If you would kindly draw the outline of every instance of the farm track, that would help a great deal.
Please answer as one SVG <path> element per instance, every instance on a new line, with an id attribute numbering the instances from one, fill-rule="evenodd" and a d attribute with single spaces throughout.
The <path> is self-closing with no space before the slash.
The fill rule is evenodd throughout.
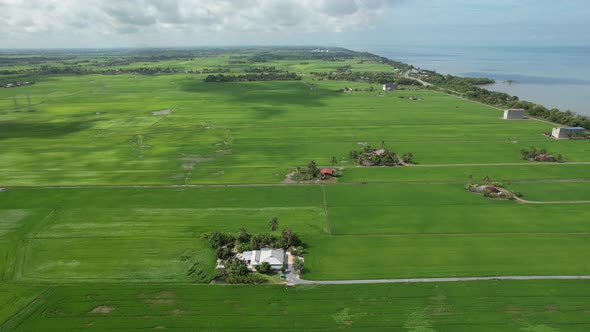
<path id="1" fill-rule="evenodd" d="M 484 281 L 517 280 L 590 280 L 590 276 L 506 276 L 484 277 L 458 277 L 436 278 L 411 278 L 389 279 L 359 280 L 304 280 L 293 274 L 289 274 L 287 277 L 287 284 L 292 286 L 299 285 L 339 285 L 362 284 L 373 284 L 396 283 L 430 283 L 453 282 Z"/>

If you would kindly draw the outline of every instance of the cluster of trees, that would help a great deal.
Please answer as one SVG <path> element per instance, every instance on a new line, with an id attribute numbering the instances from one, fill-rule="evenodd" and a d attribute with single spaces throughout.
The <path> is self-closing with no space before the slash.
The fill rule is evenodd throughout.
<path id="1" fill-rule="evenodd" d="M 538 149 L 533 146 L 529 149 L 531 150 L 523 149 L 520 151 L 521 159 L 526 160 L 534 161 L 551 162 L 562 162 L 563 158 L 561 154 L 559 154 L 555 157 L 552 155 L 547 154 L 546 149 Z"/>
<path id="2" fill-rule="evenodd" d="M 222 272 L 226 282 L 232 284 L 258 284 L 267 282 L 267 279 L 263 277 L 260 273 L 254 273 L 249 270 L 246 262 L 234 257 L 232 257 L 224 262 L 225 270 Z M 268 266 L 268 270 L 270 271 L 270 266 Z"/>
<path id="3" fill-rule="evenodd" d="M 357 52 L 347 50 L 338 48 L 329 49 L 329 52 L 314 52 L 307 49 L 294 49 L 287 51 L 280 51 L 282 52 L 273 51 L 252 55 L 248 60 L 255 63 L 270 62 L 280 60 L 319 60 L 337 62 L 353 59 L 358 56 Z"/>
<path id="4" fill-rule="evenodd" d="M 368 145 L 367 145 L 360 151 L 356 151 L 354 150 L 349 153 L 350 158 L 362 166 L 396 166 L 411 163 L 413 158 L 413 153 L 406 153 L 401 156 L 392 151 L 390 151 L 384 148 L 379 149 L 375 149 Z"/>
<path id="5" fill-rule="evenodd" d="M 471 192 L 479 193 L 488 198 L 498 198 L 505 199 L 514 200 L 518 197 L 523 197 L 522 193 L 513 191 L 507 189 L 506 185 L 502 182 L 492 181 L 489 176 L 485 176 L 481 181 L 481 184 L 474 183 L 473 177 L 470 175 L 467 180 L 465 188 Z"/>
<path id="6" fill-rule="evenodd" d="M 275 72 L 271 73 L 263 73 L 239 75 L 225 75 L 221 74 L 215 75 L 208 75 L 204 82 L 231 82 L 254 81 L 286 81 L 301 80 L 302 78 L 295 73 L 283 72 Z"/>
<path id="7" fill-rule="evenodd" d="M 455 91 L 460 93 L 466 97 L 486 104 L 504 108 L 511 108 L 524 109 L 528 115 L 544 119 L 564 125 L 571 126 L 578 126 L 590 128 L 590 117 L 580 115 L 570 111 L 561 111 L 555 108 L 549 109 L 541 105 L 526 101 L 519 100 L 518 96 L 512 96 L 506 93 L 491 91 L 478 87 L 478 85 L 494 83 L 494 80 L 483 78 L 473 78 L 459 77 L 451 75 L 442 75 L 432 71 L 421 71 L 427 73 L 427 77 L 421 77 L 421 79 L 444 89 L 451 93 Z"/>
<path id="8" fill-rule="evenodd" d="M 271 231 L 270 233 L 249 233 L 245 228 L 241 228 L 237 235 L 230 233 L 217 231 L 204 234 L 202 237 L 208 241 L 211 247 L 217 251 L 217 257 L 220 259 L 226 259 L 233 255 L 234 249 L 237 253 L 251 250 L 255 250 L 268 247 L 278 249 L 296 248 L 302 245 L 302 241 L 299 237 L 293 230 L 288 228 L 283 230 L 278 234 L 275 234 L 279 226 L 279 221 L 277 217 L 273 217 L 268 221 L 268 225 Z"/>
<path id="9" fill-rule="evenodd" d="M 268 67 L 266 66 L 263 66 L 259 67 L 251 67 L 244 69 L 244 72 L 249 73 L 263 73 L 265 72 L 269 73 L 282 72 L 286 72 L 283 70 L 277 69 L 276 67 L 272 66 Z"/>
<path id="10" fill-rule="evenodd" d="M 292 179 L 298 181 L 309 181 L 319 179 L 324 180 L 337 175 L 333 173 L 330 175 L 322 174 L 320 169 L 315 161 L 311 160 L 306 166 L 302 167 L 296 167 L 295 172 Z M 336 162 L 336 157 L 332 157 L 332 162 L 333 166 Z"/>
<path id="11" fill-rule="evenodd" d="M 338 71 L 350 66 L 339 67 L 339 69 L 335 72 L 313 72 L 310 74 L 314 75 L 316 80 L 343 80 L 357 82 L 364 82 L 373 84 L 396 83 L 403 85 L 408 85 L 421 86 L 421 83 L 415 80 L 402 77 L 396 74 L 380 72 L 354 72 L 349 70 L 343 71 Z"/>
<path id="12" fill-rule="evenodd" d="M 267 274 L 272 272 L 271 267 L 268 263 L 263 263 L 256 267 L 257 273 L 252 273 L 245 262 L 235 257 L 235 253 L 270 247 L 276 249 L 280 248 L 285 249 L 291 249 L 292 252 L 303 253 L 302 243 L 297 234 L 292 229 L 285 229 L 278 234 L 273 233 L 278 229 L 279 221 L 277 217 L 273 217 L 267 222 L 272 233 L 251 234 L 243 227 L 237 235 L 218 231 L 205 234 L 202 237 L 207 240 L 212 248 L 216 250 L 217 258 L 224 261 L 224 270 L 221 275 L 227 283 L 249 284 L 266 282 L 266 279 L 259 274 Z M 302 260 L 299 269 L 303 270 Z"/>

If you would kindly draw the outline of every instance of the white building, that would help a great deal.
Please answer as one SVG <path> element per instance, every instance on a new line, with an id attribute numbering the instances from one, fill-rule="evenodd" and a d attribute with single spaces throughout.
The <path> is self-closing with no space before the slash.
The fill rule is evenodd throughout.
<path id="1" fill-rule="evenodd" d="M 559 128 L 553 128 L 551 137 L 558 139 L 569 138 L 573 136 L 582 136 L 586 133 L 586 129 L 582 127 L 563 127 Z"/>
<path id="2" fill-rule="evenodd" d="M 383 91 L 391 91 L 396 90 L 398 89 L 398 85 L 395 83 L 385 83 L 387 84 L 383 84 Z"/>
<path id="3" fill-rule="evenodd" d="M 248 263 L 249 268 L 253 269 L 264 262 L 266 262 L 270 265 L 272 270 L 280 270 L 284 265 L 285 257 L 285 253 L 283 249 L 260 248 L 260 250 L 246 251 L 242 253 L 242 259 Z"/>
<path id="4" fill-rule="evenodd" d="M 504 116 L 502 117 L 506 120 L 520 120 L 524 119 L 524 109 L 509 109 L 504 111 Z"/>

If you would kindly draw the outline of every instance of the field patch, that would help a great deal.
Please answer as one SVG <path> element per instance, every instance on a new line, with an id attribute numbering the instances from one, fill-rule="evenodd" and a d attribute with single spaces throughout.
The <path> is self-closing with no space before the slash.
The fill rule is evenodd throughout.
<path id="1" fill-rule="evenodd" d="M 312 280 L 383 279 L 396 278 L 446 277 L 533 275 L 590 275 L 590 261 L 586 253 L 590 248 L 590 235 L 565 235 L 555 234 L 549 235 L 523 234 L 507 235 L 477 234 L 475 235 L 441 235 L 437 236 L 421 235 L 377 236 L 335 236 L 328 238 L 314 238 L 308 242 L 310 247 L 305 258 L 306 273 L 302 277 Z"/>
<path id="2" fill-rule="evenodd" d="M 22 221 L 31 214 L 30 212 L 25 210 L 0 210 L 0 236 L 6 235 L 8 233 L 14 231 L 19 227 L 22 226 Z"/>
<path id="3" fill-rule="evenodd" d="M 467 283 L 307 286 L 288 288 L 277 286 L 259 286 L 253 287 L 233 286 L 131 285 L 88 285 L 84 288 L 73 286 L 57 286 L 52 292 L 2 328 L 9 330 L 35 331 L 76 330 L 83 329 L 150 330 L 156 328 L 171 330 L 226 330 L 249 329 L 260 331 L 275 331 L 283 329 L 337 331 L 349 329 L 419 331 L 528 331 L 542 328 L 563 331 L 577 331 L 590 329 L 590 317 L 586 312 L 590 297 L 588 281 L 489 281 Z M 173 299 L 173 303 L 153 304 L 143 299 Z M 115 308 L 108 313 L 92 313 L 94 308 Z M 547 311 L 547 307 L 568 309 L 557 312 Z"/>
<path id="4" fill-rule="evenodd" d="M 102 281 L 106 282 L 119 281 L 135 282 L 160 281 L 209 282 L 214 276 L 215 256 L 212 250 L 205 242 L 197 238 L 191 239 L 162 239 L 146 238 L 120 239 L 104 238 L 66 239 L 38 239 L 31 241 L 27 250 L 26 260 L 24 266 L 23 278 L 28 280 L 49 281 L 76 281 L 80 282 L 91 281 Z"/>
<path id="5" fill-rule="evenodd" d="M 573 181 L 571 182 L 549 183 L 517 183 L 510 186 L 510 190 L 521 192 L 524 200 L 539 201 L 590 201 L 590 182 L 581 182 Z M 586 220 L 589 215 L 586 213 Z M 588 208 L 589 212 L 590 214 L 590 208 Z"/>

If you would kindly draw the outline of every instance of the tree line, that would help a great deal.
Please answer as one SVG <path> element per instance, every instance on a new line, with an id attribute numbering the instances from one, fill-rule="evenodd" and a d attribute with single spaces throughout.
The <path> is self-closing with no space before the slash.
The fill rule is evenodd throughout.
<path id="1" fill-rule="evenodd" d="M 232 82 L 255 81 L 291 81 L 300 80 L 303 78 L 294 73 L 284 72 L 274 72 L 270 73 L 254 73 L 238 75 L 226 75 L 220 74 L 214 75 L 210 75 L 205 78 L 205 82 Z"/>
<path id="2" fill-rule="evenodd" d="M 511 108 L 524 109 L 526 114 L 553 122 L 568 126 L 580 126 L 586 128 L 590 128 L 590 118 L 570 111 L 562 111 L 556 108 L 550 109 L 538 104 L 532 102 L 520 100 L 517 96 L 512 96 L 506 93 L 491 91 L 481 88 L 475 85 L 489 84 L 495 81 L 485 78 L 473 78 L 459 77 L 451 75 L 442 75 L 432 71 L 422 71 L 429 75 L 426 77 L 421 77 L 421 79 L 451 92 L 455 91 L 470 99 L 481 102 L 486 104 L 503 108 Z"/>

